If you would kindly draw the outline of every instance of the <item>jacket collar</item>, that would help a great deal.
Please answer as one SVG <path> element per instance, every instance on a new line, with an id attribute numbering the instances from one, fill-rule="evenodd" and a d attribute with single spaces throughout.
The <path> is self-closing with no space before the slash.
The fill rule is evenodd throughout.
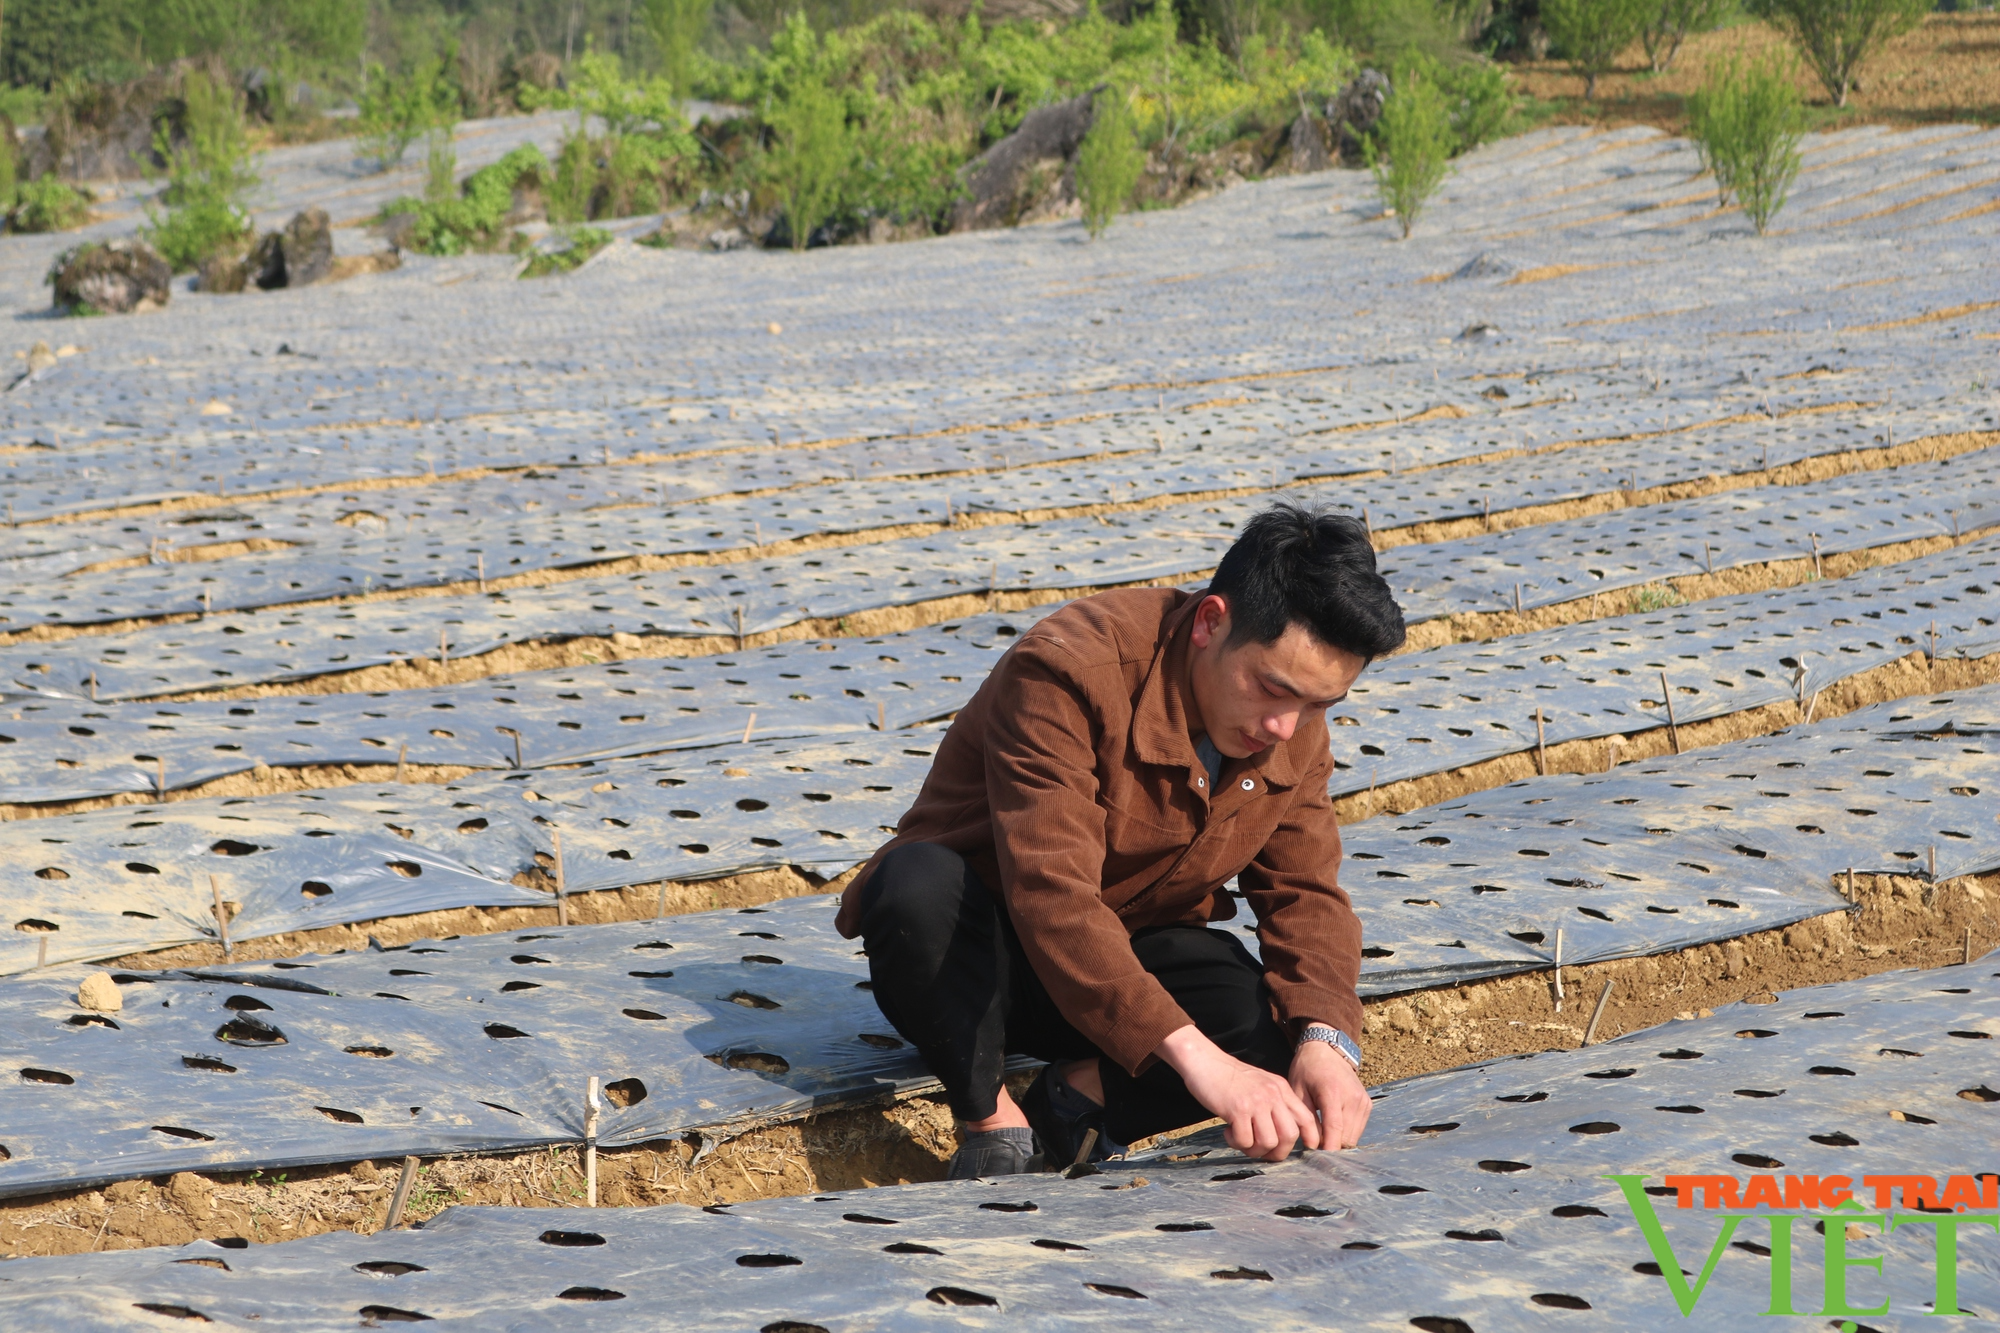
<path id="1" fill-rule="evenodd" d="M 1186 660 L 1192 621 L 1203 594 L 1182 594 L 1181 600 L 1169 606 L 1162 622 L 1158 647 L 1135 702 L 1132 734 L 1135 753 L 1142 762 L 1183 769 L 1192 774 L 1203 768 L 1188 732 L 1186 700 L 1190 689 Z M 1224 758 L 1224 772 L 1234 775 L 1247 770 L 1259 773 L 1269 786 L 1290 787 L 1297 783 L 1297 769 L 1291 750 L 1295 741 L 1269 747 L 1248 759 Z"/>

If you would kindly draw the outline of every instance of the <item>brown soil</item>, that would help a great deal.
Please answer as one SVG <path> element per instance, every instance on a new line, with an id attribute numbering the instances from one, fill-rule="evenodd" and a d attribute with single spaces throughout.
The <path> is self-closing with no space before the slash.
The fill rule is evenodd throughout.
<path id="1" fill-rule="evenodd" d="M 1837 911 L 1787 927 L 1667 955 L 1563 969 L 1564 1007 L 1557 1012 L 1551 973 L 1537 972 L 1375 1000 L 1364 1006 L 1370 1084 L 1513 1054 L 1578 1047 L 1597 998 L 1608 981 L 1616 988 L 1595 1036 L 1600 1040 L 1787 989 L 1962 961 L 2000 943 L 2000 876 L 1971 877 L 1935 885 L 1919 878 L 1858 876 L 1854 912 Z M 348 1228 L 368 1235 L 382 1226 L 397 1176 L 396 1163 L 364 1163 L 270 1174 L 189 1174 L 0 1202 L 0 1256 L 65 1254 L 234 1237 L 260 1243 Z M 696 1141 L 670 1139 L 599 1155 L 601 1206 L 717 1203 L 939 1179 L 954 1143 L 951 1113 L 933 1096 L 921 1096 L 754 1129 L 722 1143 L 695 1168 Z M 451 1205 L 582 1206 L 585 1186 L 576 1148 L 560 1147 L 513 1155 L 436 1159 L 422 1167 L 404 1221 L 422 1220 Z"/>
<path id="2" fill-rule="evenodd" d="M 1805 98 L 1821 113 L 1821 129 L 1868 122 L 1905 126 L 1933 123 L 2000 120 L 2000 15 L 1985 13 L 1932 14 L 1917 29 L 1893 41 L 1861 68 L 1859 84 L 1845 110 L 1834 109 L 1818 79 L 1802 69 L 1796 81 Z M 1648 124 L 1676 134 L 1686 131 L 1685 98 L 1700 87 L 1711 67 L 1737 53 L 1754 57 L 1790 50 L 1781 35 L 1762 23 L 1748 22 L 1690 37 L 1670 71 L 1653 75 L 1639 46 L 1628 49 L 1617 62 L 1616 71 L 1600 78 L 1595 104 L 1581 101 L 1583 81 L 1561 61 L 1528 62 L 1513 66 L 1517 88 L 1534 98 L 1558 103 L 1555 119 L 1561 123 Z"/>

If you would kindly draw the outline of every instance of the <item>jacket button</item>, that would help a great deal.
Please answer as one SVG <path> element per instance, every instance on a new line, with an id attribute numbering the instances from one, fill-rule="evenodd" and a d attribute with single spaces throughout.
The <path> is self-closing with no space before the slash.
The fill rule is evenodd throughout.
<path id="1" fill-rule="evenodd" d="M 1250 791 L 1255 790 L 1255 784 L 1253 779 L 1246 778 L 1242 780 L 1241 786 L 1243 790 Z"/>
<path id="2" fill-rule="evenodd" d="M 1199 787 L 1205 786 L 1205 779 L 1200 777 L 1196 778 L 1196 785 Z"/>

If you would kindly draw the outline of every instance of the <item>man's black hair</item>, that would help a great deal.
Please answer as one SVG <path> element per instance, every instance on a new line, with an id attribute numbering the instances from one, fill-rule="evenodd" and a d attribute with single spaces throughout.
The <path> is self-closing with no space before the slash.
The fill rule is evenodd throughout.
<path id="1" fill-rule="evenodd" d="M 1377 568 L 1375 552 L 1364 524 L 1352 518 L 1281 502 L 1253 516 L 1222 560 L 1206 592 L 1226 598 L 1232 622 L 1230 642 L 1274 643 L 1293 622 L 1302 625 L 1321 642 L 1371 660 L 1399 648 L 1407 638 L 1403 613 Z"/>

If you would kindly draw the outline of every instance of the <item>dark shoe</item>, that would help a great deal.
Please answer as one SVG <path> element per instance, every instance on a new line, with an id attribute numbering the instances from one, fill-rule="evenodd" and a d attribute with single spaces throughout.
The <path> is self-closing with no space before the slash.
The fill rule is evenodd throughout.
<path id="1" fill-rule="evenodd" d="M 1045 1066 L 1022 1099 L 1021 1107 L 1041 1144 L 1047 1170 L 1066 1171 L 1082 1156 L 1085 1139 L 1096 1131 L 1087 1160 L 1100 1161 L 1125 1152 L 1125 1146 L 1112 1141 L 1104 1131 L 1105 1108 L 1085 1097 L 1061 1078 L 1053 1064 Z"/>
<path id="2" fill-rule="evenodd" d="M 950 1180 L 966 1180 L 1024 1173 L 1029 1170 L 1029 1162 L 1035 1151 L 1033 1131 L 1027 1128 L 1007 1127 L 998 1129 L 967 1134 L 950 1160 L 946 1178 Z"/>

